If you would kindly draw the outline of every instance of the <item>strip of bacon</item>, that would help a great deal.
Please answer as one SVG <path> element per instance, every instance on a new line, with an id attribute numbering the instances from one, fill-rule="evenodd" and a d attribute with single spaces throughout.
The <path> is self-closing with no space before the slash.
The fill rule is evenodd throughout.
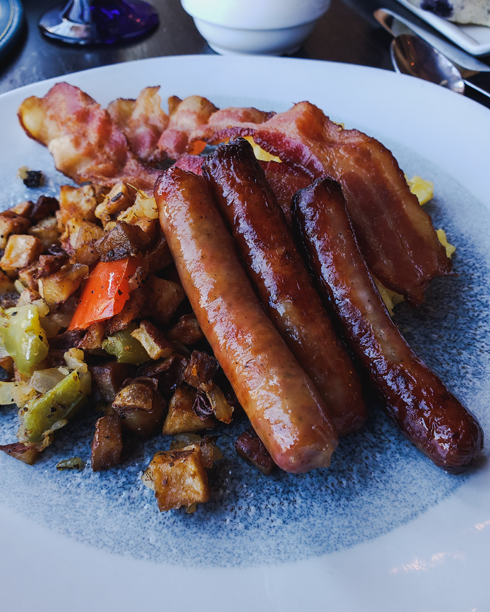
<path id="1" fill-rule="evenodd" d="M 346 130 L 326 117 L 322 111 L 309 102 L 301 102 L 285 113 L 278 114 L 259 126 L 247 124 L 206 133 L 208 142 L 217 143 L 237 135 L 251 136 L 258 145 L 287 163 L 301 167 L 308 171 L 312 179 L 327 176 L 336 179 L 342 186 L 359 244 L 371 270 L 385 286 L 404 295 L 413 305 L 423 302 L 423 291 L 432 278 L 451 274 L 451 263 L 438 239 L 429 216 L 421 209 L 416 198 L 410 191 L 403 174 L 391 152 L 380 143 L 357 130 Z M 191 136 L 190 141 L 202 139 L 202 129 Z"/>
<path id="2" fill-rule="evenodd" d="M 143 165 L 130 150 L 126 137 L 116 126 L 107 111 L 103 109 L 89 96 L 77 88 L 66 83 L 57 83 L 43 98 L 31 97 L 26 99 L 19 108 L 18 115 L 21 124 L 28 136 L 48 147 L 53 157 L 57 169 L 78 183 L 89 181 L 106 186 L 112 186 L 120 182 L 130 183 L 141 189 L 152 189 L 156 179 L 161 172 Z"/>
<path id="3" fill-rule="evenodd" d="M 292 167 L 286 163 L 281 163 L 273 161 L 267 162 L 259 162 L 265 173 L 267 179 L 285 216 L 288 226 L 292 227 L 291 212 L 291 201 L 296 192 L 306 187 L 311 184 L 311 179 L 308 174 L 299 168 Z"/>
<path id="4" fill-rule="evenodd" d="M 152 164 L 163 161 L 165 157 L 165 152 L 157 148 L 158 141 L 163 131 L 167 128 L 169 121 L 167 114 L 161 109 L 161 98 L 158 93 L 160 86 L 148 87 L 143 89 L 136 100 L 120 98 L 110 103 L 107 109 L 112 119 L 120 131 L 124 133 L 134 154 L 144 163 Z"/>
<path id="5" fill-rule="evenodd" d="M 203 172 L 202 166 L 206 160 L 206 158 L 202 156 L 194 155 L 184 154 L 175 162 L 174 166 L 186 171 L 192 172 L 197 175 L 202 176 Z"/>
<path id="6" fill-rule="evenodd" d="M 210 101 L 203 97 L 199 96 L 191 96 L 182 100 L 175 96 L 168 98 L 169 114 L 169 121 L 167 129 L 162 133 L 158 143 L 158 148 L 167 155 L 170 159 L 177 159 L 188 150 L 189 143 L 189 135 L 202 125 L 207 124 L 210 118 L 218 109 Z M 195 144 L 190 153 L 198 154 L 204 149 L 205 143 Z"/>
<path id="7" fill-rule="evenodd" d="M 264 112 L 252 107 L 230 107 L 219 110 L 211 115 L 207 123 L 202 125 L 194 130 L 192 134 L 192 139 L 194 143 L 200 140 L 206 142 L 211 139 L 217 131 L 225 130 L 231 127 L 238 127 L 255 129 L 258 124 L 264 123 L 273 117 L 277 113 L 271 112 Z"/>

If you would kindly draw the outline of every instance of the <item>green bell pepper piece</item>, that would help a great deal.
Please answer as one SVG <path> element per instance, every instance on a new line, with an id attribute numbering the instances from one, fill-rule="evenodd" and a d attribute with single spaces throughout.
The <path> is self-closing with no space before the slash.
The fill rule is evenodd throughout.
<path id="1" fill-rule="evenodd" d="M 10 308 L 0 313 L 0 338 L 3 346 L 7 352 L 13 359 L 17 368 L 21 374 L 28 375 L 32 372 L 33 368 L 37 365 L 47 356 L 49 348 L 45 333 L 41 325 L 38 309 L 34 304 Z"/>
<path id="2" fill-rule="evenodd" d="M 103 350 L 112 355 L 116 356 L 119 363 L 140 364 L 151 359 L 147 352 L 139 341 L 131 336 L 131 332 L 139 326 L 132 324 L 125 329 L 114 334 L 103 341 L 102 346 Z"/>
<path id="3" fill-rule="evenodd" d="M 55 386 L 40 397 L 29 402 L 26 407 L 19 411 L 19 417 L 21 425 L 17 435 L 20 442 L 40 442 L 49 433 L 64 426 L 78 411 L 87 402 L 87 396 L 82 387 L 78 371 L 74 370 Z"/>

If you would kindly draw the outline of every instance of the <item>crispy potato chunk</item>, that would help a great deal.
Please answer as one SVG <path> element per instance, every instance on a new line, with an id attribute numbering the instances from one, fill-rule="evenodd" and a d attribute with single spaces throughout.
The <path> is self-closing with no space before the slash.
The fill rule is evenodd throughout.
<path id="1" fill-rule="evenodd" d="M 9 455 L 29 465 L 33 465 L 37 458 L 40 453 L 40 451 L 37 444 L 26 444 L 21 442 L 17 442 L 11 444 L 0 446 L 0 451 L 3 451 Z"/>
<path id="2" fill-rule="evenodd" d="M 54 245 L 60 245 L 60 233 L 58 229 L 58 224 L 55 216 L 50 217 L 47 217 L 41 220 L 35 225 L 31 227 L 27 231 L 27 233 L 39 239 L 43 246 L 45 251 Z"/>
<path id="3" fill-rule="evenodd" d="M 102 223 L 104 227 L 113 220 L 113 216 L 129 208 L 133 204 L 135 197 L 134 190 L 130 190 L 124 183 L 117 183 L 110 191 L 104 199 L 101 204 L 99 204 L 95 210 L 95 215 Z"/>
<path id="4" fill-rule="evenodd" d="M 167 416 L 163 428 L 163 435 L 172 435 L 197 431 L 214 427 L 216 423 L 211 415 L 199 416 L 194 409 L 197 396 L 197 390 L 184 386 L 178 388 L 172 397 L 169 403 Z"/>
<path id="5" fill-rule="evenodd" d="M 29 220 L 10 211 L 5 212 L 0 214 L 0 248 L 3 249 L 6 247 L 8 238 L 10 235 L 17 234 L 21 234 L 26 231 L 30 224 Z"/>
<path id="6" fill-rule="evenodd" d="M 11 279 L 5 274 L 0 270 L 0 296 L 6 294 L 10 294 L 15 292 L 15 286 Z"/>
<path id="7" fill-rule="evenodd" d="M 36 261 L 43 251 L 43 246 L 40 240 L 34 236 L 24 235 L 11 235 L 8 240 L 3 257 L 0 261 L 0 267 L 7 272 L 12 271 L 16 271 L 29 266 Z"/>
<path id="8" fill-rule="evenodd" d="M 93 471 L 99 471 L 111 468 L 121 463 L 121 459 L 123 447 L 122 441 L 121 424 L 119 417 L 115 415 L 107 415 L 98 419 L 92 444 L 91 461 Z"/>
<path id="9" fill-rule="evenodd" d="M 18 279 L 23 286 L 35 291 L 38 291 L 39 264 L 39 263 L 40 262 L 36 262 L 18 272 Z M 43 257 L 42 255 L 39 257 Z"/>
<path id="10" fill-rule="evenodd" d="M 77 348 L 84 350 L 88 350 L 101 349 L 104 338 L 104 334 L 105 330 L 103 322 L 97 322 L 92 324 L 88 327 L 87 332 L 83 339 L 77 344 Z"/>
<path id="11" fill-rule="evenodd" d="M 114 400 L 112 408 L 117 415 L 121 418 L 124 427 L 135 433 L 140 437 L 144 439 L 148 438 L 155 434 L 161 426 L 163 421 L 166 404 L 157 389 L 158 381 L 155 379 L 143 377 L 139 377 L 121 389 Z"/>
<path id="12" fill-rule="evenodd" d="M 191 345 L 203 339 L 204 335 L 194 314 L 186 314 L 179 318 L 178 322 L 167 333 L 169 340 L 179 342 L 185 345 Z"/>
<path id="13" fill-rule="evenodd" d="M 95 246 L 103 262 L 113 261 L 136 255 L 143 251 L 148 244 L 150 239 L 140 227 L 128 224 L 119 220 L 110 231 L 106 232 L 102 238 L 98 240 Z"/>
<path id="14" fill-rule="evenodd" d="M 56 273 L 46 277 L 39 279 L 39 292 L 48 305 L 50 306 L 64 302 L 78 289 L 89 272 L 89 267 L 84 264 L 75 263 L 65 265 Z"/>
<path id="15" fill-rule="evenodd" d="M 91 373 L 94 387 L 93 399 L 96 401 L 102 401 L 106 403 L 113 402 L 122 386 L 125 380 L 133 376 L 135 369 L 131 364 L 119 363 L 114 361 L 98 366 L 91 366 L 89 369 Z"/>
<path id="16" fill-rule="evenodd" d="M 213 357 L 204 352 L 197 351 L 193 351 L 188 365 L 183 376 L 185 382 L 196 389 L 206 392 L 210 391 L 214 386 L 214 379 L 219 368 L 219 362 Z"/>
<path id="17" fill-rule="evenodd" d="M 143 346 L 151 358 L 155 360 L 169 358 L 174 351 L 174 347 L 165 337 L 164 333 L 147 321 L 142 321 L 139 327 L 132 332 L 131 331 L 131 336 L 137 339 Z"/>
<path id="18" fill-rule="evenodd" d="M 56 213 L 59 231 L 63 232 L 67 223 L 71 220 L 96 222 L 95 210 L 97 206 L 97 201 L 95 189 L 92 185 L 85 185 L 81 187 L 73 187 L 65 185 L 60 187 L 60 210 Z"/>
<path id="19" fill-rule="evenodd" d="M 210 493 L 207 474 L 203 465 L 200 445 L 191 445 L 179 450 L 160 452 L 155 454 L 152 461 L 143 476 L 144 483 L 155 491 L 155 494 L 160 511 L 166 511 L 184 506 L 188 507 L 196 503 L 206 503 L 209 499 Z"/>
<path id="20" fill-rule="evenodd" d="M 93 243 L 104 236 L 104 230 L 95 224 L 87 221 L 83 221 L 74 219 L 67 222 L 65 226 L 65 231 L 61 238 L 62 247 L 66 252 L 74 257 L 77 262 L 84 264 L 91 265 L 99 259 L 99 255 Z"/>
<path id="21" fill-rule="evenodd" d="M 235 443 L 235 448 L 238 455 L 250 462 L 262 472 L 266 475 L 269 475 L 272 471 L 275 465 L 270 455 L 260 439 L 251 426 L 247 431 L 243 432 L 237 439 Z"/>
<path id="22" fill-rule="evenodd" d="M 149 314 L 163 324 L 167 324 L 185 297 L 185 293 L 181 285 L 177 283 L 159 278 L 155 276 L 148 276 L 148 285 L 150 294 L 148 303 L 151 304 L 151 310 L 148 310 Z"/>

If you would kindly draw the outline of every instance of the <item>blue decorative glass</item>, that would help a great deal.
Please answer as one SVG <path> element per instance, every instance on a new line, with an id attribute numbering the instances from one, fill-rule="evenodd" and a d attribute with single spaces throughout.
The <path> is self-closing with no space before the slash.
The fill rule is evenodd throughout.
<path id="1" fill-rule="evenodd" d="M 159 22 L 158 14 L 154 8 L 146 2 L 139 0 L 71 0 L 66 4 L 59 5 L 44 14 L 39 23 L 40 30 L 48 37 L 69 43 L 80 44 L 97 44 L 104 43 L 108 44 L 132 40 L 149 32 L 157 26 Z"/>

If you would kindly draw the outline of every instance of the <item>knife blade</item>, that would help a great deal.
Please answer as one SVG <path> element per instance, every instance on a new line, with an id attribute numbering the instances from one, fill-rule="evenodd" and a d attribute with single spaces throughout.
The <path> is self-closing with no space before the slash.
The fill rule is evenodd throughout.
<path id="1" fill-rule="evenodd" d="M 490 72 L 490 67 L 469 54 L 423 28 L 416 25 L 392 11 L 386 8 L 382 8 L 374 11 L 374 16 L 379 23 L 391 34 L 395 36 L 402 34 L 415 34 L 421 37 L 448 58 L 460 68 L 464 77 L 470 76 L 465 71 L 470 71 L 471 75 L 477 72 Z"/>

